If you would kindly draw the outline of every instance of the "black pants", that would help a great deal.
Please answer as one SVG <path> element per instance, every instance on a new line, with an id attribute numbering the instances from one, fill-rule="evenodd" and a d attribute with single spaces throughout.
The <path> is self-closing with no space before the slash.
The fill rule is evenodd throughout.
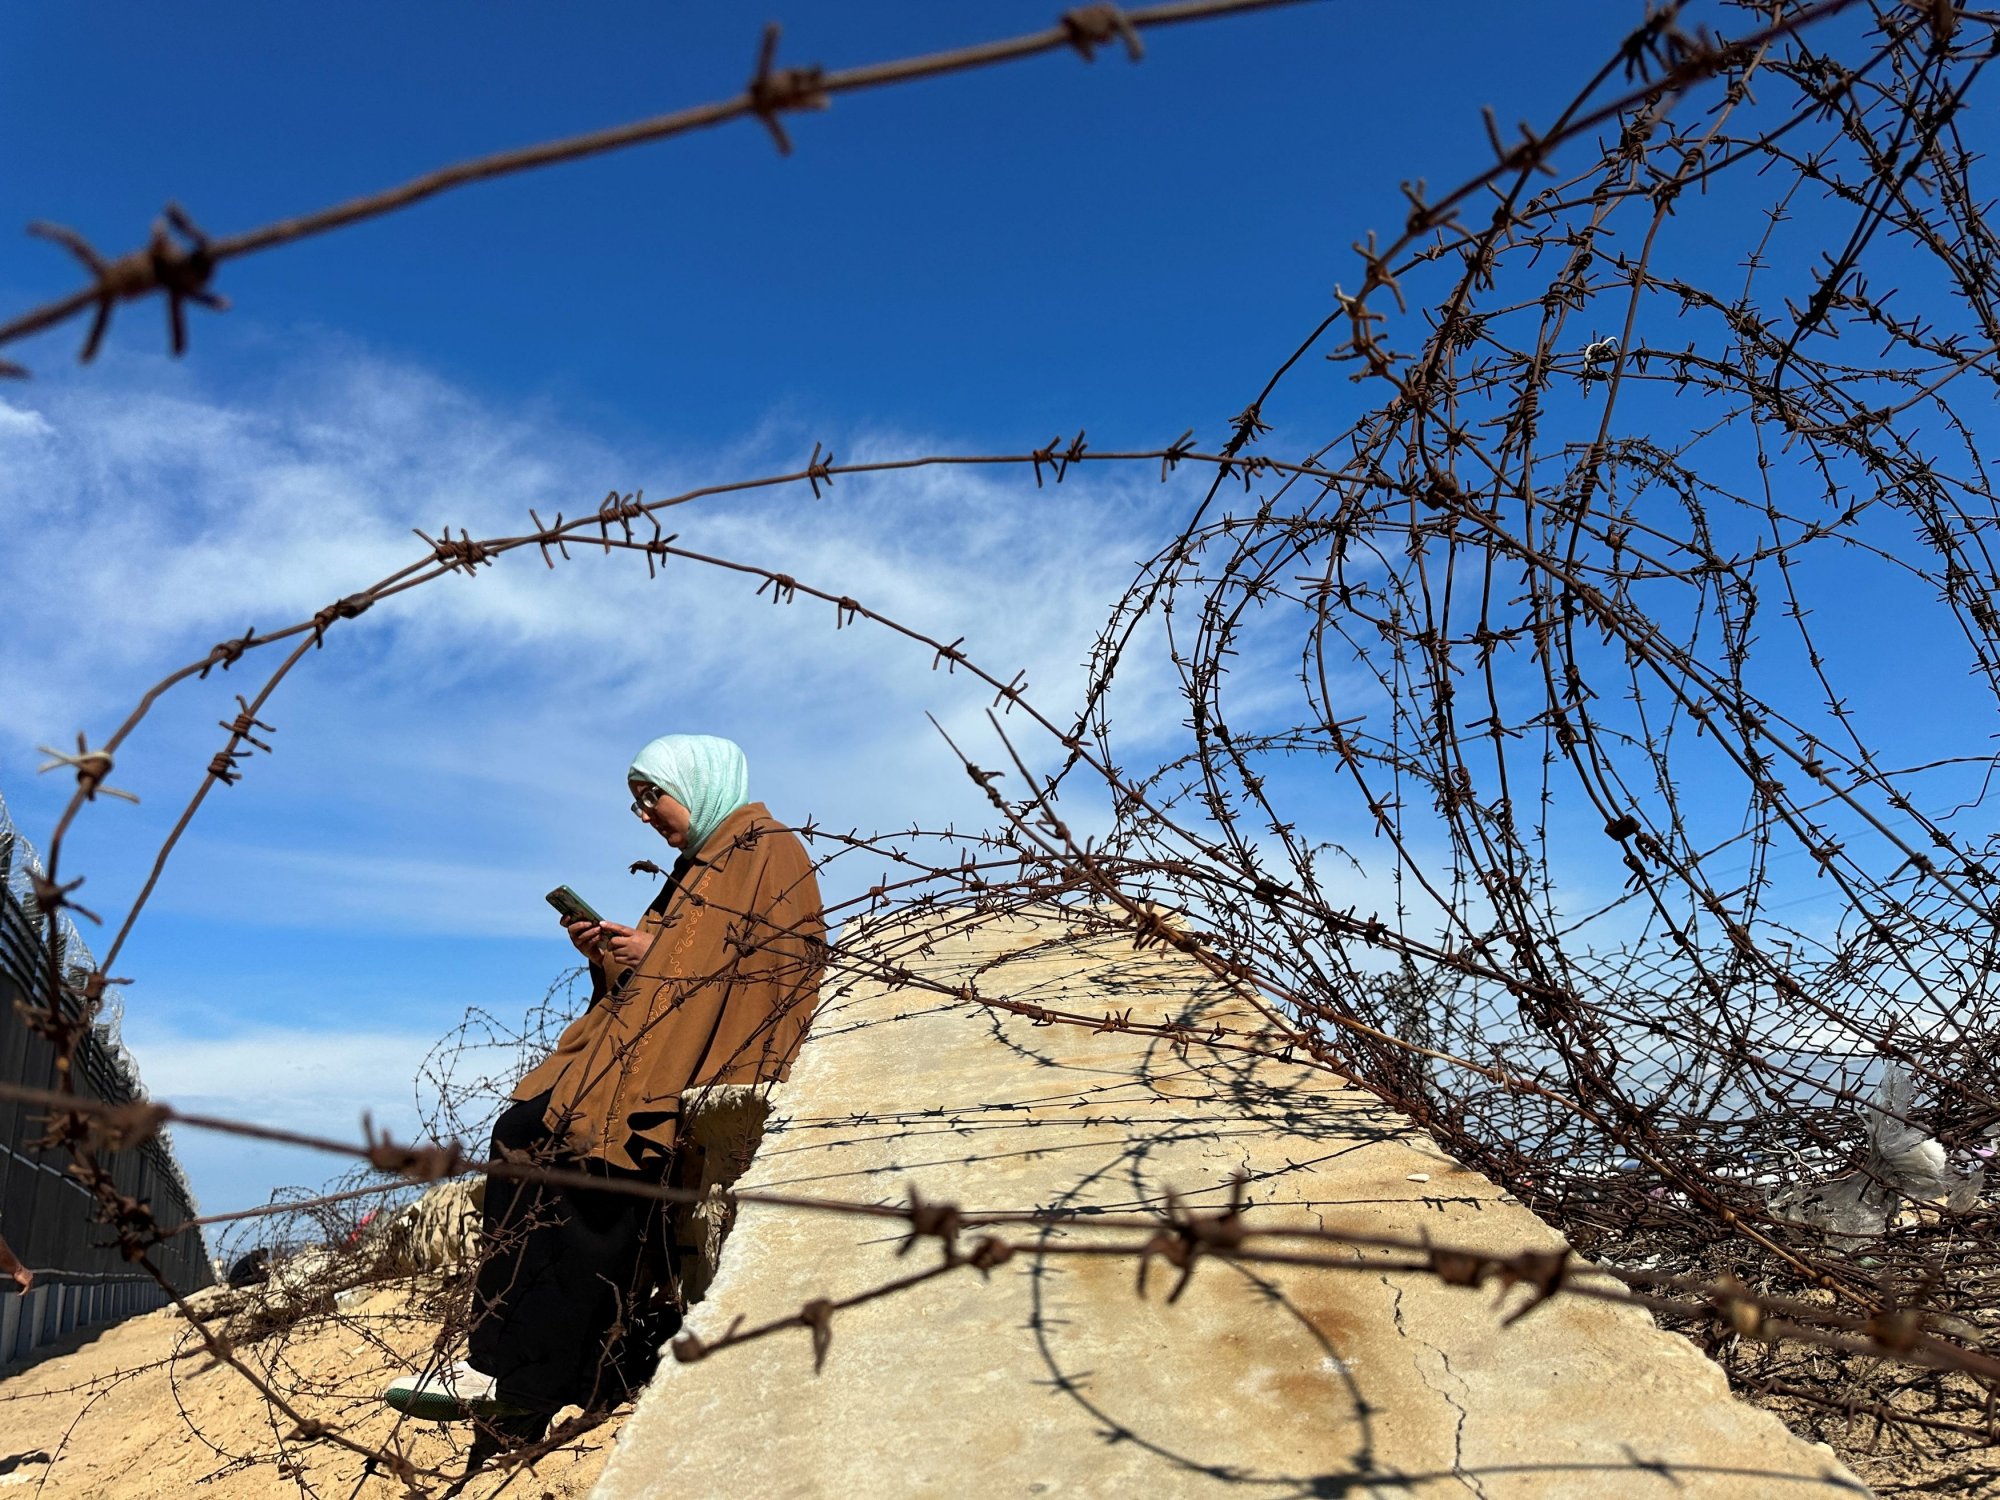
<path id="1" fill-rule="evenodd" d="M 473 1367 L 497 1378 L 502 1399 L 534 1410 L 552 1412 L 567 1405 L 604 1408 L 626 1399 L 649 1379 L 665 1339 L 678 1328 L 678 1313 L 671 1300 L 674 1249 L 667 1205 L 630 1194 L 488 1177 L 484 1208 L 484 1244 L 472 1310 L 469 1359 Z M 493 1157 L 528 1152 L 548 1166 L 634 1182 L 658 1182 L 660 1173 L 625 1173 L 562 1155 L 543 1121 L 549 1095 L 512 1104 L 494 1124 Z"/>

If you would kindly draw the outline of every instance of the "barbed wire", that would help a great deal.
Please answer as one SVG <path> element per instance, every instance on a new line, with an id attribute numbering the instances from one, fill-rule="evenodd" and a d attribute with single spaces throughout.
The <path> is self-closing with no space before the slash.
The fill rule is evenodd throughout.
<path id="1" fill-rule="evenodd" d="M 833 987 L 874 982 L 1032 1022 L 1141 1036 L 1186 1057 L 1283 1059 L 1364 1088 L 1559 1227 L 1575 1251 L 1445 1249 L 1418 1237 L 1259 1227 L 1239 1186 L 1228 1208 L 1064 1218 L 1089 1244 L 1016 1236 L 1047 1213 L 738 1192 L 732 1205 L 890 1220 L 939 1261 L 749 1328 L 674 1346 L 683 1361 L 798 1330 L 823 1363 L 842 1310 L 1023 1254 L 1114 1257 L 1175 1270 L 1181 1296 L 1200 1261 L 1389 1272 L 1528 1291 L 1516 1316 L 1556 1294 L 1636 1305 L 1683 1329 L 1796 1423 L 1865 1458 L 1843 1422 L 1864 1413 L 1922 1469 L 1992 1444 L 2000 1283 L 1985 1165 L 2000 1139 L 2000 1034 L 1991 1018 L 2000 834 L 1984 804 L 1995 758 L 1949 718 L 1912 727 L 1881 701 L 1886 632 L 1901 627 L 1966 672 L 1955 710 L 2000 691 L 1994 492 L 1979 453 L 1990 411 L 1953 398 L 2000 385 L 1999 254 L 1959 123 L 2000 42 L 2000 17 L 1965 5 L 1757 0 L 1734 40 L 1683 26 L 1686 5 L 1654 8 L 1562 112 L 1443 195 L 1414 184 L 1401 232 L 1355 246 L 1362 273 L 1232 422 L 1222 444 L 1093 451 L 1082 433 L 1028 450 L 841 464 L 819 445 L 803 468 L 648 500 L 636 490 L 506 537 L 441 529 L 405 567 L 275 631 L 247 631 L 161 679 L 102 744 L 58 757 L 77 779 L 32 894 L 47 923 L 76 907 L 63 841 L 153 707 L 178 686 L 270 653 L 105 952 L 114 964 L 194 815 L 276 743 L 262 715 L 294 668 L 377 603 L 532 549 L 551 570 L 587 554 L 735 573 L 778 606 L 811 601 L 991 690 L 996 770 L 950 739 L 991 823 L 868 834 L 801 827 L 824 866 L 877 860 L 892 872 L 826 916 L 869 919 L 870 938 L 833 954 Z M 960 639 L 894 619 L 832 584 L 682 545 L 667 519 L 714 497 L 952 466 L 986 466 L 1053 483 L 1097 464 L 1208 476 L 1200 502 L 1109 611 L 1074 715 L 1039 706 L 1023 676 L 979 665 Z M 240 1121 L 0 1087 L 42 1108 L 134 1260 L 194 1224 L 336 1213 L 368 1196 L 472 1172 L 559 1185 L 578 1174 L 485 1159 L 464 1144 L 564 1011 L 554 991 L 524 1032 L 478 1018 L 494 1065 L 460 1081 L 450 1051 L 424 1064 L 437 1096 L 432 1142 L 340 1141 Z M 1045 909 L 1176 957 L 1242 1003 L 1248 1028 L 1090 1011 L 929 972 L 936 933 Z M 485 176 L 734 118 L 778 116 L 831 93 L 1071 46 L 1137 45 L 1137 28 L 1249 6 L 1074 11 L 1055 32 L 846 74 L 774 73 L 774 37 L 746 94 L 718 106 L 480 163 L 243 239 L 247 254 Z M 167 1226 L 111 1188 L 95 1162 L 167 1121 L 336 1153 L 379 1176 L 266 1209 Z M 1115 732 L 1119 668 L 1157 645 L 1189 714 L 1173 749 L 1140 755 Z M 327 1426 L 195 1319 L 195 1337 L 304 1432 L 370 1455 L 413 1487 L 442 1475 Z M 1266 452 L 1285 395 L 1322 369 L 1354 415 L 1300 458 Z M 206 292 L 212 264 L 190 282 L 109 280 L 0 329 L 0 342 L 96 308 L 90 354 L 117 299 Z M 1362 842 L 1387 852 L 1387 912 L 1342 891 Z M 1238 692 L 1244 664 L 1291 661 L 1298 700 L 1274 709 L 1268 673 Z M 1854 600 L 1920 600 L 1899 620 L 1853 620 Z M 1109 829 L 1075 830 L 1063 796 L 1109 808 Z M 1875 290 L 1868 255 L 1887 239 L 1900 289 Z M 614 1190 L 685 1205 L 698 1189 L 624 1182 Z"/>
<path id="2" fill-rule="evenodd" d="M 187 347 L 186 304 L 224 311 L 228 303 L 210 284 L 225 263 L 382 217 L 461 187 L 605 154 L 743 120 L 756 120 L 770 133 L 780 154 L 792 154 L 785 116 L 828 108 L 836 96 L 976 70 L 1070 49 L 1090 63 L 1100 47 L 1118 47 L 1134 63 L 1144 58 L 1143 33 L 1157 28 L 1306 3 L 1302 0 L 1187 0 L 1130 9 L 1102 0 L 1066 11 L 1054 26 L 1021 36 L 830 72 L 817 64 L 778 68 L 779 26 L 764 28 L 753 75 L 742 92 L 728 99 L 442 167 L 397 186 L 219 239 L 211 239 L 181 205 L 169 203 L 143 248 L 108 259 L 74 229 L 37 221 L 29 231 L 68 250 L 90 275 L 91 284 L 0 324 L 0 348 L 90 313 L 92 320 L 79 356 L 84 364 L 94 360 L 118 305 L 158 295 L 166 299 L 171 350 L 178 355 Z M 0 374 L 25 376 L 22 366 L 0 362 Z"/>

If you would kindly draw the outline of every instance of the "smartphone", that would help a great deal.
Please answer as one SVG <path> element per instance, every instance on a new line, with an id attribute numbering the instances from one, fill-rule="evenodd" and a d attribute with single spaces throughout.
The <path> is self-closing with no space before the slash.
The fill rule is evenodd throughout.
<path id="1" fill-rule="evenodd" d="M 568 921 L 584 920 L 595 923 L 603 921 L 603 917 L 566 884 L 547 893 L 545 899 Z"/>

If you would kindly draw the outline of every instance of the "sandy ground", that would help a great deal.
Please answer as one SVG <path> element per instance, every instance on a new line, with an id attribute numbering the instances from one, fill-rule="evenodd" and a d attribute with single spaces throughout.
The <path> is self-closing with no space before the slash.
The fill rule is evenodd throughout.
<path id="1" fill-rule="evenodd" d="M 302 1412 L 355 1442 L 398 1453 L 429 1473 L 404 1484 L 383 1463 L 368 1474 L 364 1458 L 328 1439 L 306 1440 L 235 1371 L 211 1358 L 185 1317 L 172 1308 L 74 1335 L 0 1377 L 0 1500 L 39 1495 L 74 1500 L 156 1500 L 160 1497 L 355 1497 L 462 1494 L 468 1500 L 505 1494 L 531 1500 L 568 1500 L 588 1494 L 623 1417 L 614 1417 L 528 1464 L 484 1471 L 459 1488 L 471 1428 L 413 1422 L 380 1405 L 379 1392 L 393 1377 L 426 1360 L 439 1324 L 430 1314 L 440 1292 L 434 1281 L 390 1283 L 349 1295 L 337 1311 L 310 1315 L 274 1332 L 254 1304 L 209 1320 L 209 1328 L 227 1332 L 240 1357 Z M 203 1293 L 210 1310 L 241 1298 Z"/>

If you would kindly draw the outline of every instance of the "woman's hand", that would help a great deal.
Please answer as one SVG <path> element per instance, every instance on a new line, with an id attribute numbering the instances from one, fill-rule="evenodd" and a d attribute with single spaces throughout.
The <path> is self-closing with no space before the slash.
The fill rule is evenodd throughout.
<path id="1" fill-rule="evenodd" d="M 572 943 L 585 958 L 592 962 L 601 962 L 604 939 L 603 924 L 582 919 L 564 921 L 565 931 Z"/>
<path id="2" fill-rule="evenodd" d="M 643 960 L 653 941 L 652 936 L 622 925 L 606 921 L 595 924 L 599 950 L 614 967 L 635 967 Z"/>

